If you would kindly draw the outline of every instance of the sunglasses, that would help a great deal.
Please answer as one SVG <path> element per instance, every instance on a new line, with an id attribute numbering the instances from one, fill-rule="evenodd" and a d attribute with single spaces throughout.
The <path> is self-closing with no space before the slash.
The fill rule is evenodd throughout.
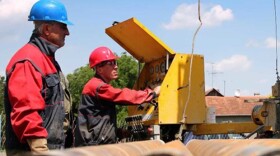
<path id="1" fill-rule="evenodd" d="M 104 61 L 99 64 L 99 67 L 106 66 L 104 65 L 116 66 L 117 65 L 117 61 L 116 60 L 113 60 L 109 61 Z"/>

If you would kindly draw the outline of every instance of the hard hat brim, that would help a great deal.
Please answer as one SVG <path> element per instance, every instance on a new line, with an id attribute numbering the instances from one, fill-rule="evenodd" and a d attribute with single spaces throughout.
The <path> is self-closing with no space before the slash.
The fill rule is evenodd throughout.
<path id="1" fill-rule="evenodd" d="M 56 21 L 67 25 L 75 25 L 73 23 L 67 20 L 68 21 Z"/>

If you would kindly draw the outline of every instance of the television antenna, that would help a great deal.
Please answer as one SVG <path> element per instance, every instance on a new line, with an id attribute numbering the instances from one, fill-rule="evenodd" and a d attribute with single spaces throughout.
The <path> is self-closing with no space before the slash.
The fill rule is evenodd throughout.
<path id="1" fill-rule="evenodd" d="M 218 72 L 214 70 L 214 65 L 216 64 L 211 62 L 208 64 L 211 64 L 211 72 L 208 74 L 211 74 L 211 84 L 213 89 L 214 79 L 214 75 L 219 74 L 223 74 L 223 72 Z"/>

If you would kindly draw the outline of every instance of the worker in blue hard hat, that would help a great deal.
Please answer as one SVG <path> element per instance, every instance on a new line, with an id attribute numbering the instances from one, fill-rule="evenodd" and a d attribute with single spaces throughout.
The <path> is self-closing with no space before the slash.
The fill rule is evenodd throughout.
<path id="1" fill-rule="evenodd" d="M 33 21 L 35 27 L 28 43 L 19 49 L 10 60 L 6 68 L 5 104 L 6 118 L 6 139 L 5 146 L 7 155 L 22 155 L 22 152 L 30 151 L 34 154 L 51 149 L 60 149 L 65 148 L 65 143 L 66 133 L 69 128 L 69 122 L 71 115 L 70 111 L 71 105 L 71 97 L 68 88 L 68 81 L 64 76 L 58 63 L 55 58 L 55 54 L 58 49 L 64 46 L 66 36 L 70 35 L 67 26 L 72 24 L 68 19 L 65 7 L 62 3 L 56 0 L 38 0 L 32 7 L 27 21 Z"/>

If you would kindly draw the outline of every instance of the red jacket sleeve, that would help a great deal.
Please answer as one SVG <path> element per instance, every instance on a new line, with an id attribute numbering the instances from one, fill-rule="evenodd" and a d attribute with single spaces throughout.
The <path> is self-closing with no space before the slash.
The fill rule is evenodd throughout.
<path id="1" fill-rule="evenodd" d="M 105 100 L 112 101 L 117 103 L 126 104 L 140 104 L 151 101 L 154 95 L 152 90 L 151 89 L 139 90 L 134 90 L 126 88 L 123 89 L 115 88 L 110 85 L 105 83 L 106 84 L 101 85 L 99 89 L 98 90 L 98 98 Z"/>
<path id="2" fill-rule="evenodd" d="M 17 136 L 21 142 L 26 142 L 26 138 L 47 138 L 47 133 L 46 129 L 42 125 L 43 121 L 41 117 L 38 112 L 39 111 L 44 110 L 45 106 L 44 100 L 40 92 L 42 88 L 42 77 L 40 73 L 36 71 L 32 65 L 27 61 L 23 63 L 17 63 L 17 64 L 9 79 L 8 85 L 8 89 L 9 99 L 12 107 L 11 116 L 11 123 L 14 131 Z"/>

